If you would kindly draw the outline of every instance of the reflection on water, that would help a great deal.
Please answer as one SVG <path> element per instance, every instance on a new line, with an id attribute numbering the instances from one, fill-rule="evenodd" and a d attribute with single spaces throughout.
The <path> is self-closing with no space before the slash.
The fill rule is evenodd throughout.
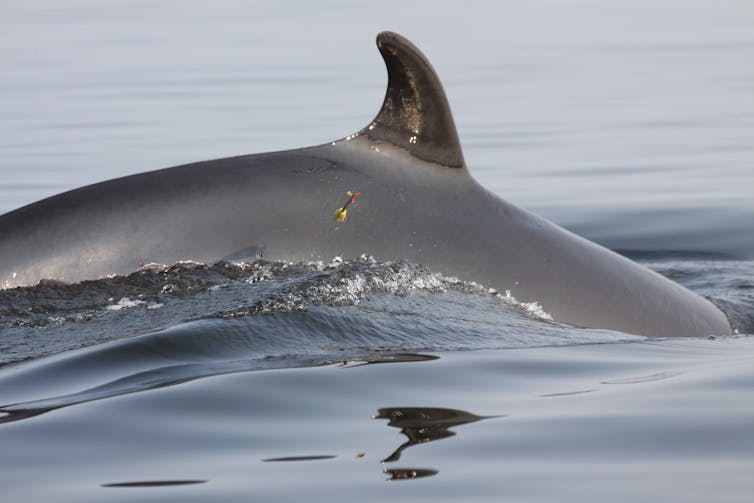
<path id="1" fill-rule="evenodd" d="M 398 428 L 409 439 L 399 446 L 387 457 L 379 462 L 384 463 L 391 463 L 399 460 L 403 451 L 410 446 L 450 437 L 457 434 L 449 428 L 493 417 L 501 416 L 478 416 L 462 410 L 444 408 L 422 407 L 394 407 L 379 409 L 374 419 L 388 419 L 388 426 Z M 437 474 L 438 470 L 430 468 L 410 468 L 386 468 L 382 471 L 390 476 L 389 480 L 407 480 L 433 476 Z M 262 462 L 291 462 L 324 460 L 335 459 L 335 455 L 307 455 L 303 456 L 288 456 L 263 459 Z M 425 360 L 424 355 L 406 354 L 389 355 L 367 360 L 359 364 L 382 363 L 393 361 L 402 361 L 406 359 L 410 361 L 420 361 Z M 365 455 L 360 452 L 355 457 L 361 458 Z"/>
<path id="2" fill-rule="evenodd" d="M 26 409 L 15 411 L 7 411 L 0 409 L 0 424 L 10 422 L 31 418 L 50 411 L 54 408 L 39 408 L 37 409 Z"/>
<path id="3" fill-rule="evenodd" d="M 340 366 L 350 368 L 359 366 L 386 363 L 395 363 L 416 362 L 436 360 L 440 357 L 435 355 L 411 353 L 397 353 L 395 354 L 385 354 L 371 355 L 368 359 L 356 360 L 344 360 Z"/>
<path id="4" fill-rule="evenodd" d="M 333 459 L 337 456 L 331 455 L 310 455 L 308 456 L 293 456 L 270 458 L 264 459 L 261 461 L 268 462 L 281 462 L 304 461 L 309 461 L 331 459 Z"/>
<path id="5" fill-rule="evenodd" d="M 130 488 L 145 487 L 155 487 L 174 486 L 183 485 L 202 484 L 207 482 L 207 480 L 159 480 L 155 481 L 145 481 L 123 482 L 102 484 L 101 487 L 126 487 Z"/>
<path id="6" fill-rule="evenodd" d="M 475 422 L 488 417 L 475 415 L 461 410 L 441 408 L 430 408 L 400 407 L 396 408 L 380 408 L 374 419 L 389 419 L 388 426 L 400 428 L 402 433 L 409 439 L 402 444 L 390 455 L 381 461 L 385 463 L 398 461 L 403 450 L 411 446 L 418 444 L 446 438 L 456 435 L 450 428 L 464 424 Z"/>
<path id="7" fill-rule="evenodd" d="M 388 426 L 399 428 L 408 439 L 380 463 L 391 463 L 399 460 L 403 451 L 410 446 L 450 437 L 457 434 L 449 428 L 478 421 L 492 416 L 478 416 L 462 410 L 444 408 L 422 407 L 396 407 L 379 409 L 374 419 L 388 419 Z M 408 480 L 433 476 L 437 474 L 438 470 L 430 468 L 410 468 L 385 468 L 383 472 L 391 477 L 387 480 Z M 335 455 L 310 455 L 306 456 L 288 456 L 263 459 L 262 462 L 287 462 L 325 460 L 334 459 Z M 396 359 L 388 358 L 375 361 L 368 361 L 364 363 L 380 363 L 388 361 L 399 361 L 408 356 L 416 357 L 421 355 L 395 355 Z M 364 453 L 358 453 L 356 457 L 362 458 Z"/>
<path id="8" fill-rule="evenodd" d="M 411 469 L 386 469 L 383 471 L 391 476 L 389 480 L 407 480 L 432 476 L 436 475 L 438 472 L 437 470 L 429 469 L 409 468 Z"/>
<path id="9" fill-rule="evenodd" d="M 449 428 L 489 418 L 491 416 L 478 416 L 462 410 L 442 408 L 419 407 L 380 408 L 374 419 L 388 419 L 388 426 L 399 428 L 408 439 L 387 457 L 381 461 L 387 463 L 398 461 L 403 451 L 410 446 L 450 437 L 457 434 Z M 405 480 L 433 476 L 437 474 L 439 470 L 419 468 L 395 468 L 383 470 L 392 477 L 388 480 Z"/>
<path id="10" fill-rule="evenodd" d="M 678 371 L 664 371 L 648 375 L 629 378 L 608 380 L 602 381 L 602 384 L 630 384 L 643 383 L 668 379 L 681 375 L 684 372 Z"/>

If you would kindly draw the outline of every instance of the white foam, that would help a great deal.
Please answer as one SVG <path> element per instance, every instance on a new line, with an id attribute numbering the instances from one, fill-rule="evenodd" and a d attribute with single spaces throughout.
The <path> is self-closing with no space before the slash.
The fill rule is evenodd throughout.
<path id="1" fill-rule="evenodd" d="M 137 306 L 146 303 L 145 301 L 141 300 L 132 300 L 127 297 L 122 297 L 117 303 L 109 305 L 106 308 L 107 310 L 116 311 Z"/>

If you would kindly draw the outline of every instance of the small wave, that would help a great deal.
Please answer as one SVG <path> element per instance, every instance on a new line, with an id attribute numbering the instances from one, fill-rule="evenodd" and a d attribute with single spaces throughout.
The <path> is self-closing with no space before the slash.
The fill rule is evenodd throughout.
<path id="1" fill-rule="evenodd" d="M 324 262 L 288 264 L 279 262 L 256 270 L 246 283 L 250 283 L 284 277 L 285 281 L 280 282 L 257 301 L 247 307 L 215 313 L 216 317 L 233 317 L 305 310 L 312 305 L 343 306 L 358 305 L 371 294 L 385 294 L 402 297 L 418 291 L 433 293 L 442 293 L 451 290 L 478 295 L 489 295 L 509 305 L 519 308 L 532 316 L 546 320 L 553 320 L 536 302 L 521 303 L 507 290 L 502 294 L 473 282 L 466 282 L 431 272 L 423 266 L 404 262 L 378 262 L 366 255 L 351 261 L 344 261 L 337 256 L 329 264 Z"/>
<path id="2" fill-rule="evenodd" d="M 478 284 L 434 273 L 422 266 L 405 262 L 379 262 L 365 255 L 347 262 L 336 256 L 331 262 L 304 262 L 298 263 L 257 261 L 252 263 L 222 261 L 209 265 L 192 262 L 180 262 L 168 267 L 150 264 L 131 274 L 71 284 L 45 280 L 34 286 L 0 291 L 0 314 L 6 324 L 41 326 L 51 322 L 83 321 L 101 311 L 114 311 L 141 306 L 152 309 L 161 307 L 170 299 L 185 299 L 204 292 L 217 292 L 234 287 L 264 283 L 272 284 L 273 288 L 265 288 L 262 295 L 246 290 L 259 300 L 244 309 L 219 310 L 214 313 L 201 313 L 207 316 L 231 317 L 253 314 L 283 312 L 305 309 L 308 305 L 325 305 L 338 306 L 359 304 L 365 296 L 376 292 L 404 296 L 414 291 L 444 292 L 450 289 L 481 295 L 489 294 L 510 305 L 518 306 L 533 316 L 548 320 L 553 319 L 536 302 L 520 303 L 507 291 L 501 293 Z"/>
<path id="3" fill-rule="evenodd" d="M 251 263 L 223 261 L 209 265 L 191 262 L 181 262 L 168 267 L 151 264 L 129 275 L 108 277 L 74 284 L 44 281 L 34 286 L 0 291 L 0 327 L 5 329 L 5 338 L 0 342 L 1 364 L 40 356 L 146 333 L 158 327 L 170 326 L 193 320 L 217 318 L 237 318 L 308 310 L 314 306 L 344 307 L 361 305 L 367 298 L 382 295 L 404 298 L 418 292 L 433 295 L 451 291 L 464 295 L 479 296 L 496 300 L 498 305 L 511 306 L 530 316 L 547 320 L 552 319 L 535 303 L 519 303 L 509 292 L 499 293 L 479 285 L 433 273 L 422 266 L 405 262 L 378 262 L 367 255 L 357 259 L 345 261 L 338 257 L 329 262 L 294 263 L 257 261 Z"/>

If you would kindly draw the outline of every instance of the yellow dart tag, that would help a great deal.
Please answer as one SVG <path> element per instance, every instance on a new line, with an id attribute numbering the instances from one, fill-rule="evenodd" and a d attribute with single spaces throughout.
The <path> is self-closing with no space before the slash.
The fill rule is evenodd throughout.
<path id="1" fill-rule="evenodd" d="M 340 208 L 335 211 L 334 216 L 334 220 L 337 222 L 345 222 L 348 216 L 347 211 L 348 205 L 355 204 L 356 200 L 361 194 L 360 192 L 353 193 L 352 191 L 346 191 L 348 198 L 344 205 Z"/>

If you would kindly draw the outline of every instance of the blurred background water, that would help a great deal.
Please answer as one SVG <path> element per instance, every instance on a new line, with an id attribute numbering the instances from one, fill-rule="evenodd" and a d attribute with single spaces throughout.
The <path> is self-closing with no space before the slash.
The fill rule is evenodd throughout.
<path id="1" fill-rule="evenodd" d="M 0 307 L 0 403 L 8 415 L 0 418 L 0 479 L 8 500 L 174 501 L 429 500 L 620 500 L 749 501 L 754 477 L 753 343 L 747 335 L 712 341 L 646 341 L 629 335 L 569 328 L 545 322 L 470 285 L 449 283 L 414 265 L 381 265 L 366 262 L 290 270 L 185 268 L 67 289 L 57 285 L 2 293 Z M 373 37 L 386 28 L 407 36 L 428 56 L 444 83 L 471 175 L 498 195 L 625 254 L 717 301 L 744 335 L 754 328 L 754 3 L 685 1 L 309 2 L 49 1 L 4 3 L 0 25 L 0 213 L 77 186 L 128 174 L 199 160 L 322 144 L 358 131 L 375 115 L 384 96 L 386 74 Z"/>

